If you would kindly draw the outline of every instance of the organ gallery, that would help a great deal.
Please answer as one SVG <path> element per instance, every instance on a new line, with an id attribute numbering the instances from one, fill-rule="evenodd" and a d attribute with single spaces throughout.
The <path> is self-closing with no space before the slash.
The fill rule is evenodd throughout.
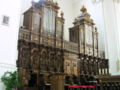
<path id="1" fill-rule="evenodd" d="M 64 28 L 64 24 L 65 20 L 63 11 L 60 15 L 59 17 L 58 13 L 60 8 L 57 3 L 52 1 L 53 0 L 40 0 L 38 3 L 32 2 L 32 7 L 27 10 L 24 14 L 24 21 L 23 25 L 20 29 L 19 31 L 18 52 L 18 58 L 17 63 L 18 71 L 20 75 L 21 89 L 19 90 L 73 90 L 67 87 L 69 86 L 78 85 L 92 85 L 96 86 L 96 90 L 102 90 L 104 89 L 100 89 L 104 86 L 107 87 L 111 85 L 117 89 L 111 89 L 114 90 L 120 90 L 120 81 L 118 77 L 114 77 L 110 76 L 109 71 L 109 60 L 105 58 L 105 54 L 103 51 L 99 50 L 98 37 L 99 34 L 94 22 L 91 18 L 90 14 L 88 13 L 86 8 L 84 6 L 81 10 L 81 15 L 75 18 L 73 22 L 73 27 L 72 25 L 69 29 L 69 41 L 64 40 L 64 35 L 65 31 Z M 83 90 L 81 89 L 74 89 L 77 90 Z M 106 89 L 104 90 L 109 90 L 110 89 Z M 84 89 L 87 90 L 89 89 Z"/>

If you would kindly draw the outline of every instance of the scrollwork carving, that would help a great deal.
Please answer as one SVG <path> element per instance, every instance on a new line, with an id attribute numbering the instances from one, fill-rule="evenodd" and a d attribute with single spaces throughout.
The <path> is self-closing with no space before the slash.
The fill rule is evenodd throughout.
<path id="1" fill-rule="evenodd" d="M 47 52 L 44 48 L 41 53 L 41 57 L 40 60 L 42 67 L 46 72 L 47 70 L 49 65 L 49 61 Z"/>
<path id="2" fill-rule="evenodd" d="M 30 53 L 29 48 L 22 48 L 21 55 L 21 57 L 22 63 L 21 63 L 23 67 L 28 67 L 29 65 L 30 57 Z"/>
<path id="3" fill-rule="evenodd" d="M 55 65 L 54 60 L 54 53 L 52 52 L 49 53 L 50 59 L 50 67 L 54 67 L 54 63 Z"/>
<path id="4" fill-rule="evenodd" d="M 62 72 L 62 66 L 63 62 L 62 59 L 63 61 L 61 53 L 59 51 L 56 56 L 57 58 L 56 57 L 57 62 L 56 60 L 57 66 L 57 70 L 58 72 Z"/>
<path id="5" fill-rule="evenodd" d="M 32 57 L 31 64 L 33 68 L 38 69 L 39 67 L 39 50 L 34 50 L 32 54 Z"/>

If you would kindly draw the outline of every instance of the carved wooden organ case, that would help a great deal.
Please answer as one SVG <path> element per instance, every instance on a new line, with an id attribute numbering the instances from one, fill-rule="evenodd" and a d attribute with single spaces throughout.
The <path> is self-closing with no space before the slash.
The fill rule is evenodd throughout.
<path id="1" fill-rule="evenodd" d="M 82 11 L 82 15 L 78 16 L 75 20 L 74 23 L 74 27 L 72 28 L 70 28 L 70 41 L 73 42 L 78 43 L 78 48 L 79 46 L 78 52 L 84 54 L 90 55 L 93 56 L 97 56 L 99 55 L 98 50 L 98 35 L 97 28 L 96 28 L 94 23 L 92 19 L 90 17 L 89 12 L 88 14 L 86 8 L 83 7 L 81 10 Z"/>
<path id="2" fill-rule="evenodd" d="M 98 75 L 99 74 L 108 74 L 108 60 L 103 57 L 100 56 L 100 52 L 98 46 L 98 35 L 97 28 L 96 28 L 94 23 L 90 16 L 90 14 L 88 13 L 86 8 L 84 6 L 81 10 L 81 15 L 76 18 L 73 24 L 75 25 L 69 30 L 70 34 L 70 42 L 73 42 L 77 44 L 78 46 L 77 52 L 78 52 L 80 60 L 80 73 L 84 73 L 82 72 L 89 74 L 93 73 Z"/>
<path id="3" fill-rule="evenodd" d="M 25 85 L 28 85 L 28 81 L 31 79 L 27 77 L 31 77 L 31 73 L 35 73 L 37 76 L 38 77 L 40 73 L 46 73 L 50 72 L 52 73 L 56 72 L 59 73 L 63 73 L 63 50 L 62 52 L 63 46 L 63 40 L 64 22 L 63 13 L 61 13 L 61 17 L 58 17 L 58 10 L 59 8 L 57 3 L 55 3 L 51 0 L 40 0 L 40 1 L 36 3 L 34 2 L 32 3 L 32 7 L 24 13 L 24 22 L 23 27 L 20 28 L 18 50 L 19 52 L 17 64 L 18 64 L 18 69 L 22 76 L 26 81 L 26 83 L 24 82 Z"/>

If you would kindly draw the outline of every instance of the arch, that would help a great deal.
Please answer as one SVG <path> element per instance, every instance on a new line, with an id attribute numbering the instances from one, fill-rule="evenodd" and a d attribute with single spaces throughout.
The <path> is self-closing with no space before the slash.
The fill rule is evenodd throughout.
<path id="1" fill-rule="evenodd" d="M 45 65 L 45 67 L 48 66 L 48 55 L 46 50 L 44 48 L 41 52 L 41 65 Z"/>
<path id="2" fill-rule="evenodd" d="M 38 48 L 33 48 L 31 51 L 31 56 L 32 54 L 31 61 L 31 66 L 36 69 L 40 68 L 39 67 L 40 60 L 39 59 L 39 52 Z"/>
<path id="3" fill-rule="evenodd" d="M 28 67 L 30 63 L 29 64 L 30 58 L 30 53 L 29 48 L 24 46 L 24 48 L 23 46 L 20 52 L 21 53 L 20 57 L 21 63 L 23 67 Z"/>

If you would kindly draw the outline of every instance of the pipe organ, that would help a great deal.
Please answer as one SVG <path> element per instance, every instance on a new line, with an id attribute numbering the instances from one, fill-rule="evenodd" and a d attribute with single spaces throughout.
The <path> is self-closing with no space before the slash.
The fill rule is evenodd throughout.
<path id="1" fill-rule="evenodd" d="M 96 28 L 94 23 L 92 19 L 91 19 L 89 14 L 86 9 L 86 8 L 83 7 L 81 10 L 82 11 L 82 15 L 77 17 L 74 22 L 74 27 L 70 28 L 70 41 L 76 43 L 78 43 L 78 48 L 79 46 L 78 52 L 81 53 L 86 54 L 92 56 L 97 56 L 95 57 L 99 56 L 98 47 L 98 35 L 97 28 Z"/>
<path id="2" fill-rule="evenodd" d="M 73 21 L 74 26 L 69 29 L 70 39 L 70 41 L 68 41 L 64 40 L 64 16 L 63 12 L 59 17 L 58 14 L 59 7 L 57 3 L 53 2 L 53 0 L 40 0 L 38 3 L 32 2 L 32 7 L 25 12 L 24 14 L 24 18 L 23 27 L 21 27 L 19 32 L 18 49 L 19 55 L 18 53 L 18 58 L 17 63 L 18 71 L 21 77 L 20 79 L 21 85 L 21 89 L 19 90 L 39 90 L 37 89 L 44 90 L 66 90 L 63 86 L 76 84 L 79 85 L 86 85 L 91 82 L 95 81 L 97 80 L 93 77 L 96 76 L 104 76 L 109 75 L 109 70 L 108 59 L 105 59 L 103 52 L 99 50 L 98 41 L 98 33 L 97 29 L 86 8 L 84 6 L 81 10 L 82 14 L 76 18 L 74 22 Z M 94 78 L 94 80 L 92 79 L 90 78 Z"/>

